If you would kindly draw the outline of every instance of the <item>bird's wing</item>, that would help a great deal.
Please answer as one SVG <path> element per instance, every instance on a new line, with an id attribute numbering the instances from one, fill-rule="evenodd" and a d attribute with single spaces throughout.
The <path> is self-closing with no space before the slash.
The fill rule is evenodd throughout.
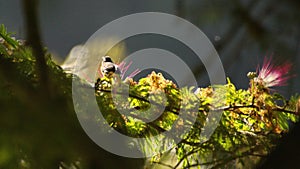
<path id="1" fill-rule="evenodd" d="M 115 65 L 116 71 L 115 69 L 115 74 L 121 74 L 122 72 L 120 68 L 118 67 L 120 66 Z"/>
<path id="2" fill-rule="evenodd" d="M 101 71 L 104 73 L 115 72 L 116 70 L 115 64 L 110 62 L 103 62 L 101 67 Z"/>

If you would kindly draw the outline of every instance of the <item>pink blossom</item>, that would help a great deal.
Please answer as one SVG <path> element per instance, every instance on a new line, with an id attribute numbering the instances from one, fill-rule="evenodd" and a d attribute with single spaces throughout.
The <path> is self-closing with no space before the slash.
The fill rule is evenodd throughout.
<path id="1" fill-rule="evenodd" d="M 139 73 L 141 72 L 139 71 L 141 70 L 137 69 L 132 72 L 126 77 L 124 77 L 126 72 L 127 72 L 128 68 L 130 67 L 133 62 L 132 61 L 130 62 L 126 65 L 126 62 L 122 61 L 118 66 L 120 68 L 121 72 L 121 79 L 128 78 L 132 78 Z"/>
<path id="2" fill-rule="evenodd" d="M 272 57 L 269 58 L 265 57 L 261 70 L 258 66 L 258 76 L 256 79 L 255 77 L 255 81 L 261 84 L 266 87 L 282 86 L 287 84 L 287 80 L 292 77 L 289 74 L 290 69 L 291 71 L 292 64 L 288 62 L 286 62 L 281 65 L 275 65 L 271 63 L 272 59 Z"/>

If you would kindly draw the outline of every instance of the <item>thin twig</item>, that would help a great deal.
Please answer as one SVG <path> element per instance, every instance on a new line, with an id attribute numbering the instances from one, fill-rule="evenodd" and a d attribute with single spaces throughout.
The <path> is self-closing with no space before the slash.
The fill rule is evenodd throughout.
<path id="1" fill-rule="evenodd" d="M 260 108 L 260 107 L 250 104 L 252 105 L 243 105 L 231 106 L 233 105 L 221 107 L 211 110 L 213 112 L 224 111 L 228 110 L 232 110 L 242 108 L 254 108 L 259 110 Z M 286 113 L 297 115 L 299 115 L 298 113 L 294 111 L 286 110 L 287 109 L 276 107 L 278 108 L 274 108 L 270 110 L 273 111 L 280 111 Z"/>
<path id="2" fill-rule="evenodd" d="M 141 101 L 143 101 L 147 103 L 149 103 L 151 102 L 147 99 L 136 95 L 135 95 L 128 93 L 130 94 L 123 92 L 117 92 L 114 94 L 124 95 L 122 96 L 127 96 L 137 99 Z M 161 108 L 165 108 L 167 111 L 172 113 L 176 115 L 179 115 L 179 113 L 170 109 L 167 108 L 169 107 L 160 104 L 156 102 L 152 102 L 150 103 L 152 104 Z M 99 91 L 109 93 L 113 92 L 111 90 L 99 89 L 97 90 Z"/>

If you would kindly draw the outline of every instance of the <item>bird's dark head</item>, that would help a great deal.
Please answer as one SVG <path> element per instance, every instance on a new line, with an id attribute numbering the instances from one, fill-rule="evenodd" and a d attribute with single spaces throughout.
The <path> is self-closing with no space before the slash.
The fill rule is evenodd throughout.
<path id="1" fill-rule="evenodd" d="M 106 56 L 102 57 L 103 62 L 113 62 L 111 58 L 109 56 Z"/>

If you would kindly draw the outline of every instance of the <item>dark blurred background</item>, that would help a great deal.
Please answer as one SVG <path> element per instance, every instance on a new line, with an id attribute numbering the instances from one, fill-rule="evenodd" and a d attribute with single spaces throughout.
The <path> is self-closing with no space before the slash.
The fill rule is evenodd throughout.
<path id="1" fill-rule="evenodd" d="M 279 62 L 290 60 L 294 65 L 294 74 L 300 74 L 299 68 L 300 60 L 300 22 L 299 17 L 300 2 L 295 0 L 280 1 L 268 0 L 263 1 L 255 0 L 232 0 L 228 1 L 212 0 L 208 1 L 198 0 L 166 0 L 162 1 L 158 0 L 148 0 L 144 1 L 134 0 L 128 1 L 106 0 L 102 1 L 94 0 L 81 1 L 77 0 L 40 0 L 39 8 L 42 37 L 43 42 L 53 54 L 62 60 L 66 57 L 68 53 L 75 45 L 84 43 L 93 33 L 107 23 L 125 15 L 148 11 L 163 12 L 176 15 L 184 18 L 197 26 L 206 34 L 217 50 L 223 63 L 226 73 L 238 87 L 246 88 L 248 85 L 247 72 L 256 70 L 257 64 L 262 62 L 264 56 L 268 56 L 273 55 L 274 59 Z M 6 25 L 9 31 L 15 32 L 18 38 L 25 38 L 24 22 L 20 0 L 0 0 L 0 22 Z M 137 39 L 138 43 L 145 43 L 144 48 L 154 46 L 150 43 L 162 48 L 172 48 L 173 43 L 167 39 L 164 41 L 158 38 L 148 38 Z M 278 90 L 288 96 L 300 91 L 299 87 L 300 83 L 299 78 L 293 78 L 286 87 L 281 87 Z M 209 82 L 206 76 L 205 70 L 198 63 L 189 65 L 197 75 L 200 85 L 206 86 Z M 133 49 L 135 45 L 128 45 L 128 51 L 137 50 Z M 181 57 L 190 57 L 186 55 L 177 54 Z M 162 45 L 167 42 L 169 47 Z M 139 45 L 139 48 L 144 46 Z"/>

